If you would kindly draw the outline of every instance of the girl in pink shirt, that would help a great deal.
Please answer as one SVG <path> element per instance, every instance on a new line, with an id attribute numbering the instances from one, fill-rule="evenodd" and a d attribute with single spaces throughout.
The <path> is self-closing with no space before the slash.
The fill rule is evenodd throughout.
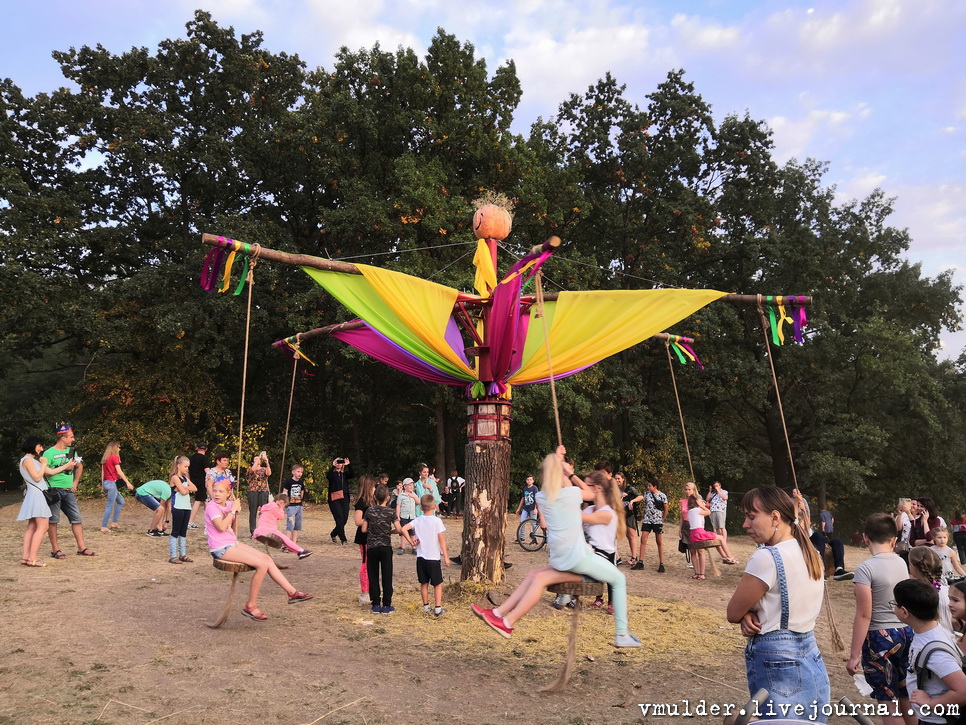
<path id="1" fill-rule="evenodd" d="M 214 559 L 237 563 L 247 564 L 255 569 L 250 586 L 248 600 L 242 612 L 244 616 L 256 621 L 264 621 L 268 619 L 257 606 L 257 595 L 267 573 L 288 595 L 288 604 L 310 600 L 313 596 L 294 588 L 277 567 L 272 557 L 245 544 L 238 543 L 237 538 L 238 513 L 240 509 L 240 501 L 236 498 L 229 499 L 229 490 L 227 482 L 219 481 L 211 486 L 211 498 L 205 506 L 205 525 L 210 553 Z"/>
<path id="2" fill-rule="evenodd" d="M 312 552 L 299 546 L 280 531 L 278 526 L 279 522 L 286 520 L 285 508 L 288 504 L 289 499 L 287 494 L 281 493 L 272 501 L 259 507 L 257 525 L 252 534 L 252 539 L 257 540 L 259 536 L 275 536 L 281 541 L 286 549 L 298 554 L 300 560 L 309 557 Z"/>

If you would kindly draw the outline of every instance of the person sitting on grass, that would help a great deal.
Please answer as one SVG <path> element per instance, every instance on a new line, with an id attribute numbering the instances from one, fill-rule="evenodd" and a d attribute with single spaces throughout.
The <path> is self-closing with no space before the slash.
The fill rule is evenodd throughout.
<path id="1" fill-rule="evenodd" d="M 502 637 L 511 638 L 514 624 L 538 602 L 546 588 L 552 584 L 582 581 L 584 576 L 612 585 L 613 594 L 616 647 L 641 647 L 640 639 L 628 631 L 626 587 L 626 578 L 615 565 L 596 555 L 584 538 L 581 515 L 581 503 L 594 500 L 594 493 L 583 480 L 574 474 L 572 465 L 564 460 L 566 449 L 562 445 L 544 459 L 541 470 L 542 488 L 536 500 L 547 525 L 550 566 L 532 570 L 504 603 L 499 608 L 485 609 L 473 604 L 471 610 Z"/>
<path id="2" fill-rule="evenodd" d="M 310 600 L 313 596 L 295 588 L 280 571 L 272 557 L 237 541 L 238 513 L 241 507 L 240 502 L 236 497 L 229 498 L 229 485 L 224 481 L 220 481 L 211 487 L 212 499 L 207 502 L 205 509 L 205 527 L 211 556 L 217 560 L 245 564 L 256 569 L 250 584 L 248 600 L 241 614 L 253 620 L 261 622 L 268 619 L 257 606 L 257 596 L 267 574 L 287 593 L 289 604 Z"/>

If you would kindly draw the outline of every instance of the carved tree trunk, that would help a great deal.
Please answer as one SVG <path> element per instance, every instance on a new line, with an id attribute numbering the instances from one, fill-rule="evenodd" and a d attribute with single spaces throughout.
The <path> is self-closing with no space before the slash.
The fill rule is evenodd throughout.
<path id="1" fill-rule="evenodd" d="M 461 553 L 462 559 L 461 581 L 489 582 L 498 583 L 504 579 L 504 557 L 505 529 L 509 494 L 511 445 L 509 440 L 510 406 L 509 401 L 485 400 L 469 405 L 468 442 L 465 451 L 467 488 Z"/>

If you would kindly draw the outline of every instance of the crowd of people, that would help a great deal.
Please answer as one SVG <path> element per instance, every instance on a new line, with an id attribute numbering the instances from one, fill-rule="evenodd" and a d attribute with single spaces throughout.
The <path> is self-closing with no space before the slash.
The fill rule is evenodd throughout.
<path id="1" fill-rule="evenodd" d="M 958 509 L 948 525 L 931 498 L 902 499 L 893 514 L 877 513 L 866 518 L 862 540 L 870 555 L 853 573 L 845 569 L 843 544 L 835 535 L 835 517 L 823 507 L 813 527 L 809 505 L 797 488 L 790 495 L 773 486 L 751 490 L 742 496 L 743 528 L 758 548 L 749 559 L 727 607 L 727 616 L 748 639 L 745 654 L 749 693 L 763 687 L 770 693 L 763 714 L 793 712 L 823 723 L 828 719 L 821 706 L 831 700 L 828 671 L 813 635 L 826 584 L 823 556 L 827 549 L 834 562 L 833 580 L 854 580 L 855 610 L 847 672 L 864 677 L 875 701 L 899 706 L 882 712 L 884 723 L 943 723 L 942 707 L 966 703 L 966 676 L 962 668 L 966 622 L 966 518 Z M 550 560 L 547 567 L 533 569 L 508 599 L 495 608 L 471 607 L 476 616 L 501 636 L 510 638 L 518 621 L 540 600 L 548 585 L 590 579 L 607 584 L 607 593 L 590 606 L 614 615 L 615 647 L 640 647 L 642 642 L 628 629 L 626 578 L 618 565 L 643 570 L 648 540 L 655 535 L 659 573 L 666 573 L 663 534 L 671 503 L 656 481 L 648 481 L 643 495 L 605 460 L 585 477 L 577 476 L 562 446 L 542 462 L 540 487 L 528 476 L 516 512 L 521 522 L 535 517 L 547 533 Z M 126 490 L 153 512 L 148 536 L 169 538 L 169 563 L 188 564 L 187 535 L 202 508 L 208 551 L 214 560 L 250 565 L 255 571 L 242 614 L 256 622 L 268 620 L 256 601 L 266 575 L 285 591 L 289 604 L 313 599 L 288 581 L 272 557 L 238 540 L 238 521 L 242 504 L 227 452 L 208 460 L 206 443 L 198 443 L 194 456 L 175 456 L 167 478 L 135 486 L 122 468 L 120 441 L 110 441 L 101 459 L 101 486 L 106 499 L 101 532 L 117 531 Z M 375 614 L 393 613 L 393 556 L 412 551 L 424 612 L 442 617 L 442 566 L 450 566 L 443 519 L 463 510 L 465 481 L 455 471 L 441 484 L 426 464 L 418 464 L 415 478 L 403 478 L 390 487 L 388 475 L 360 476 L 354 506 L 361 601 Z M 27 522 L 20 564 L 44 568 L 39 549 L 46 534 L 53 559 L 67 558 L 59 546 L 58 523 L 66 515 L 79 557 L 97 556 L 86 544 L 76 493 L 84 468 L 70 424 L 60 423 L 51 448 L 34 436 L 25 440 L 20 468 L 26 489 L 18 520 Z M 303 466 L 296 464 L 275 498 L 270 493 L 271 464 L 264 450 L 255 456 L 246 472 L 250 536 L 277 538 L 284 550 L 304 559 L 313 553 L 298 543 L 306 497 Z M 727 545 L 728 491 L 715 481 L 703 497 L 690 481 L 680 502 L 681 520 L 678 534 L 682 550 L 692 555 L 693 580 L 704 581 L 707 552 L 716 549 L 724 564 L 737 564 Z M 327 499 L 335 524 L 328 536 L 334 544 L 345 545 L 353 472 L 348 458 L 338 457 L 327 473 Z M 619 558 L 618 544 L 626 539 L 631 554 L 625 562 Z"/>

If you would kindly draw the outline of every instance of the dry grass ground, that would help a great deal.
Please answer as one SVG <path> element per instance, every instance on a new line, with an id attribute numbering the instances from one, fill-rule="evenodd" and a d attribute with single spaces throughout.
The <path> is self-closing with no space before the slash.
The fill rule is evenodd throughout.
<path id="1" fill-rule="evenodd" d="M 644 571 L 628 571 L 630 624 L 647 646 L 639 650 L 614 650 L 612 617 L 591 610 L 582 615 L 576 672 L 566 693 L 540 695 L 535 691 L 555 678 L 565 648 L 569 615 L 551 609 L 549 596 L 519 623 L 511 641 L 498 637 L 471 614 L 468 604 L 483 600 L 483 589 L 460 588 L 458 567 L 447 570 L 446 615 L 437 620 L 422 613 L 413 556 L 395 556 L 395 615 L 374 616 L 358 604 L 358 549 L 328 543 L 331 519 L 325 506 L 309 509 L 301 542 L 317 553 L 303 562 L 282 554 L 293 584 L 316 595 L 312 601 L 288 607 L 280 589 L 267 582 L 258 601 L 271 620 L 258 624 L 240 616 L 248 580 L 245 574 L 228 622 L 218 631 L 205 626 L 222 608 L 230 577 L 212 568 L 200 530 L 189 531 L 189 553 L 196 563 L 178 566 L 167 564 L 167 540 L 145 537 L 150 512 L 129 498 L 117 534 L 100 534 L 98 527 L 103 501 L 83 502 L 87 543 L 101 555 L 93 559 L 74 556 L 73 538 L 65 528 L 61 540 L 68 559 L 37 570 L 17 565 L 24 526 L 16 522 L 18 502 L 0 509 L 0 723 L 232 723 L 471 723 L 476 725 L 518 722 L 549 723 L 681 722 L 681 717 L 642 717 L 638 703 L 739 703 L 746 699 L 741 632 L 724 620 L 724 609 L 743 568 L 722 566 L 722 577 L 693 582 L 681 554 L 668 553 L 666 574 L 657 574 L 653 539 Z M 833 651 L 824 614 L 816 631 L 830 671 L 834 695 L 859 700 L 844 668 L 846 653 Z M 508 581 L 491 590 L 495 598 L 503 596 L 533 567 L 546 563 L 546 552 L 526 553 L 510 540 L 507 545 Z M 851 584 L 830 582 L 833 611 L 842 636 L 848 642 L 852 616 Z M 449 552 L 459 551 L 461 521 L 446 519 Z M 733 537 L 732 549 L 743 563 L 754 550 L 747 537 Z M 865 552 L 847 547 L 848 566 L 858 565 Z M 689 722 L 720 722 L 720 718 L 696 717 Z"/>

